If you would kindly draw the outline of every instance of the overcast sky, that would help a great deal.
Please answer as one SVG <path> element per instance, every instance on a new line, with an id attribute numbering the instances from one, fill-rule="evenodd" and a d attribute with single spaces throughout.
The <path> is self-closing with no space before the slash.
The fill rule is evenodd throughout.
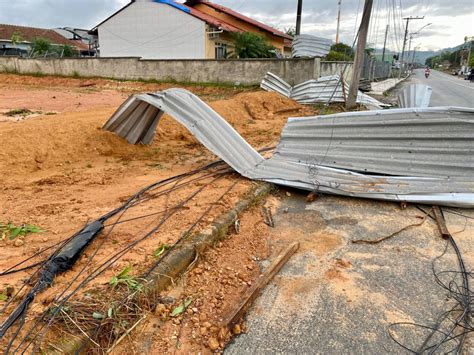
<path id="1" fill-rule="evenodd" d="M 401 50 L 404 28 L 401 18 L 409 16 L 425 16 L 424 20 L 414 20 L 410 22 L 409 32 L 417 32 L 421 27 L 430 24 L 417 34 L 413 35 L 412 48 L 418 45 L 420 50 L 434 50 L 455 46 L 463 42 L 464 36 L 474 36 L 474 0 L 374 0 L 374 4 L 368 40 L 371 46 L 382 48 L 386 26 L 389 23 L 388 47 L 395 51 Z M 129 2 L 129 0 L 0 0 L 0 23 L 49 28 L 65 26 L 83 28 L 91 28 L 117 10 Z M 294 26 L 297 0 L 214 0 L 214 2 L 227 6 L 263 22 L 281 29 Z M 335 39 L 337 10 L 337 0 L 304 0 L 303 9 L 303 25 L 302 32 Z M 341 21 L 341 40 L 351 45 L 359 22 L 364 0 L 342 0 Z"/>

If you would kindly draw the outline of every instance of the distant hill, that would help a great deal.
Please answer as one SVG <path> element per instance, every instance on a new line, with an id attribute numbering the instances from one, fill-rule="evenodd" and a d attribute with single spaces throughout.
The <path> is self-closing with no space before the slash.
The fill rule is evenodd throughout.
<path id="1" fill-rule="evenodd" d="M 419 63 L 424 64 L 427 58 L 440 54 L 445 51 L 452 52 L 457 50 L 461 48 L 464 44 L 464 43 L 454 47 L 446 48 L 436 51 L 416 51 L 415 56 L 415 62 Z M 402 54 L 400 53 L 394 52 L 386 49 L 385 60 L 391 59 L 393 55 L 398 54 Z M 383 48 L 376 48 L 374 54 L 377 58 L 381 60 L 382 56 Z M 408 54 L 406 51 L 405 55 L 409 55 L 410 61 L 414 52 L 412 51 Z"/>

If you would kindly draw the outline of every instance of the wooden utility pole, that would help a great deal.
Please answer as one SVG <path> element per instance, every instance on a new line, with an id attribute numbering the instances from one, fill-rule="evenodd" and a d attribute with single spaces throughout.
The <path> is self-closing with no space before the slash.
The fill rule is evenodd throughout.
<path id="1" fill-rule="evenodd" d="M 336 40 L 336 44 L 339 43 L 339 36 L 340 24 L 341 6 L 341 0 L 339 0 L 338 3 L 338 10 L 337 25 Z"/>
<path id="2" fill-rule="evenodd" d="M 400 72 L 402 71 L 403 67 L 404 60 L 405 48 L 407 40 L 408 31 L 409 21 L 412 20 L 417 20 L 424 19 L 424 16 L 420 17 L 408 17 L 403 19 L 406 20 L 406 25 L 404 37 L 403 45 L 400 62 L 402 67 Z"/>
<path id="3" fill-rule="evenodd" d="M 296 35 L 300 35 L 301 31 L 301 20 L 302 12 L 303 0 L 298 0 L 297 12 L 296 23 Z"/>
<path id="4" fill-rule="evenodd" d="M 360 78 L 361 71 L 364 60 L 365 50 L 372 7 L 373 3 L 373 0 L 365 0 L 365 2 L 362 19 L 358 33 L 358 39 L 356 51 L 352 71 L 352 76 L 348 96 L 346 103 L 346 108 L 351 109 L 355 107 L 357 98 L 359 82 Z"/>
<path id="5" fill-rule="evenodd" d="M 388 33 L 389 27 L 388 23 L 386 26 L 386 27 L 384 43 L 383 50 L 382 58 L 382 62 L 386 61 L 385 60 L 385 57 L 386 45 Z"/>

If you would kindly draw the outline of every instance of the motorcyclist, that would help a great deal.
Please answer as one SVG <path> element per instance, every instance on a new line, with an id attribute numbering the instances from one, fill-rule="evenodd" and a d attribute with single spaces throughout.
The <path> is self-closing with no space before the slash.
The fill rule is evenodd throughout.
<path id="1" fill-rule="evenodd" d="M 425 69 L 425 77 L 428 78 L 430 74 L 430 68 L 427 66 Z"/>
<path id="2" fill-rule="evenodd" d="M 470 72 L 468 76 L 468 80 L 471 82 L 474 82 L 474 68 L 471 68 Z"/>

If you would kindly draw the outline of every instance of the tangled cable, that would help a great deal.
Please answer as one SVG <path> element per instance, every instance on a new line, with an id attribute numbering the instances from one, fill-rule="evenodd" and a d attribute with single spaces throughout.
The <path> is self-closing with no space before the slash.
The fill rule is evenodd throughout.
<path id="1" fill-rule="evenodd" d="M 432 270 L 437 284 L 447 291 L 448 299 L 451 304 L 448 310 L 441 313 L 432 325 L 414 323 L 410 322 L 402 322 L 392 323 L 389 327 L 389 334 L 392 340 L 409 352 L 418 354 L 453 353 L 458 354 L 462 351 L 467 335 L 474 331 L 474 325 L 472 321 L 474 313 L 474 293 L 470 287 L 470 283 L 474 275 L 472 271 L 468 271 L 459 248 L 452 235 L 448 233 L 445 247 L 442 253 L 432 261 Z M 415 348 L 410 347 L 398 340 L 394 334 L 395 329 L 405 326 L 411 327 L 428 334 L 422 340 L 421 344 Z M 450 247 L 455 253 L 459 270 L 452 270 L 438 271 L 436 265 L 446 254 Z M 441 216 L 442 220 L 437 220 L 438 224 L 440 223 L 444 224 L 444 216 L 441 209 Z"/>

